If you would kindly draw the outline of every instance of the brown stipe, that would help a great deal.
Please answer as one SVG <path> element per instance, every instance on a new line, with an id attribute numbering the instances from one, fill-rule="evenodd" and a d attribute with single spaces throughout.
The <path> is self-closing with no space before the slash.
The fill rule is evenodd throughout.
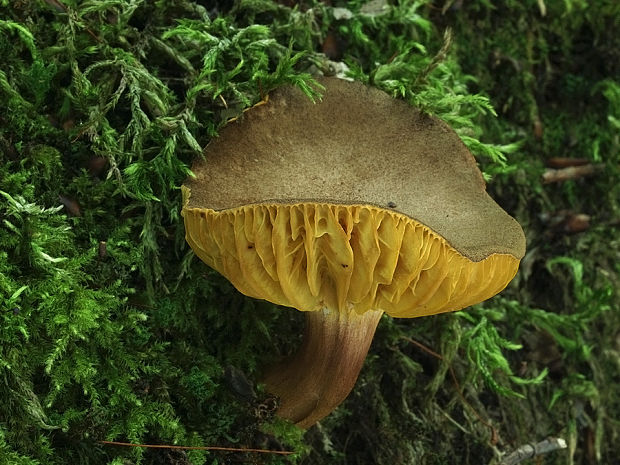
<path id="1" fill-rule="evenodd" d="M 382 311 L 368 311 L 360 315 L 353 312 L 340 312 L 327 309 L 306 313 L 306 326 L 303 344 L 292 357 L 269 369 L 263 380 L 273 394 L 278 395 L 282 401 L 277 414 L 292 421 L 302 428 L 308 428 L 334 410 L 348 395 L 355 384 L 373 338 L 378 323 L 383 313 Z"/>

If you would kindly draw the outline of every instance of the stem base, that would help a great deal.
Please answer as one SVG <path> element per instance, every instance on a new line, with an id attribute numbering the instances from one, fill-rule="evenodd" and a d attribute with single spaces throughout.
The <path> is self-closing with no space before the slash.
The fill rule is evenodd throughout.
<path id="1" fill-rule="evenodd" d="M 306 312 L 306 326 L 303 344 L 296 354 L 269 370 L 263 380 L 268 391 L 280 397 L 280 405 L 278 415 L 295 423 L 302 428 L 308 428 L 334 410 L 348 395 L 354 386 L 357 379 L 383 311 L 375 310 L 359 314 L 354 311 L 341 312 L 324 309 L 316 312 Z"/>

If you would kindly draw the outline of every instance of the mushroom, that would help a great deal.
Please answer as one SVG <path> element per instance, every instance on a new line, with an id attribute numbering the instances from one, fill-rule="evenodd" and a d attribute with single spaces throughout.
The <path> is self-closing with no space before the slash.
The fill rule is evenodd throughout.
<path id="1" fill-rule="evenodd" d="M 513 279 L 526 248 L 522 227 L 489 197 L 481 174 L 471 153 L 447 124 L 380 91 L 355 82 L 324 77 L 325 92 L 321 103 L 312 103 L 299 89 L 287 86 L 272 93 L 267 104 L 250 109 L 242 118 L 225 126 L 207 148 L 204 159 L 196 162 L 192 169 L 194 176 L 183 186 L 186 239 L 199 258 L 226 277 L 243 294 L 306 312 L 307 322 L 303 344 L 297 353 L 267 371 L 263 380 L 268 391 L 280 397 L 279 415 L 306 429 L 335 409 L 352 390 L 382 315 L 409 318 L 462 309 L 496 295 Z"/>

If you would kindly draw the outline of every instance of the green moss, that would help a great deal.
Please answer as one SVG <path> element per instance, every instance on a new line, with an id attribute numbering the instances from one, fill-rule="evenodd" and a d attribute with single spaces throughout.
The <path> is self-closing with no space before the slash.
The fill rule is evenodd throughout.
<path id="1" fill-rule="evenodd" d="M 447 1 L 441 6 L 424 1 L 300 3 L 295 6 L 269 0 L 228 2 L 74 0 L 63 2 L 0 2 L 0 231 L 0 464 L 115 463 L 230 463 L 241 460 L 269 463 L 498 463 L 499 453 L 553 435 L 564 436 L 571 445 L 568 462 L 613 462 L 620 407 L 613 388 L 618 382 L 618 240 L 620 137 L 619 41 L 614 26 L 620 16 L 618 2 L 546 1 L 469 2 Z M 192 164 L 221 125 L 283 84 L 294 84 L 315 100 L 321 91 L 310 75 L 318 70 L 345 73 L 446 119 L 473 151 L 490 181 L 489 190 L 526 227 L 529 252 L 514 283 L 500 296 L 466 313 L 408 321 L 383 319 L 354 393 L 336 412 L 305 434 L 273 416 L 272 399 L 255 384 L 264 365 L 297 346 L 301 329 L 300 315 L 243 297 L 195 258 L 184 242 L 179 189 Z M 603 165 L 597 176 L 557 185 L 543 185 L 539 177 L 550 157 L 582 157 Z M 294 450 L 293 457 L 200 451 L 176 452 L 100 445 L 101 440 Z M 591 227 L 579 234 L 567 234 L 547 220 L 563 211 L 589 214 Z M 413 338 L 440 353 L 441 360 L 410 342 Z M 549 455 L 549 463 L 566 463 L 567 452 Z"/>

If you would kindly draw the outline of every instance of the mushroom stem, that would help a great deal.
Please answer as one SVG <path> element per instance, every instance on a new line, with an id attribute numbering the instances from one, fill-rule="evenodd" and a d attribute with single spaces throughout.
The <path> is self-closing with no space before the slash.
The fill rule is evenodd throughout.
<path id="1" fill-rule="evenodd" d="M 290 358 L 270 369 L 263 380 L 268 391 L 278 396 L 280 400 L 278 415 L 295 423 L 302 428 L 308 428 L 334 410 L 348 395 L 355 384 L 383 311 L 373 310 L 358 315 L 354 310 L 342 312 L 326 309 L 306 312 L 306 326 L 303 343 L 299 351 Z"/>

